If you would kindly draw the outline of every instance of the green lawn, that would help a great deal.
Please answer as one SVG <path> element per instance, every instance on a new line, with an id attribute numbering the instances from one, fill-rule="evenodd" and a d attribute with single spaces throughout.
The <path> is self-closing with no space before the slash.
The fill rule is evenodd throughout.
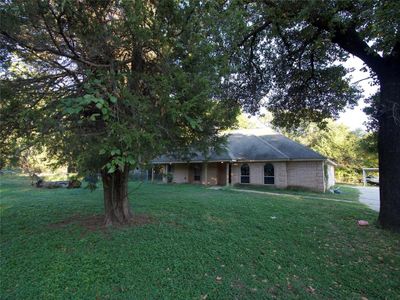
<path id="1" fill-rule="evenodd" d="M 131 199 L 134 212 L 151 216 L 152 224 L 93 232 L 78 224 L 53 225 L 77 215 L 86 216 L 103 213 L 101 191 L 91 192 L 85 189 L 71 190 L 41 190 L 29 186 L 30 181 L 23 178 L 1 176 L 1 299 L 235 299 L 264 299 L 268 298 L 291 299 L 359 299 L 364 296 L 370 299 L 400 299 L 400 235 L 371 226 L 362 229 L 355 224 L 358 219 L 365 219 L 373 224 L 378 214 L 358 203 L 345 203 L 311 199 L 291 199 L 286 197 L 234 192 L 227 190 L 210 190 L 200 186 L 143 184 L 138 190 L 136 182 L 131 184 Z"/>
<path id="2" fill-rule="evenodd" d="M 289 194 L 304 197 L 309 197 L 313 198 L 315 197 L 329 199 L 345 200 L 348 201 L 358 202 L 359 192 L 357 189 L 347 185 L 336 185 L 335 188 L 339 188 L 342 194 L 334 194 L 328 191 L 324 193 L 318 192 L 314 192 L 310 190 L 300 189 L 295 188 L 283 189 L 262 185 L 254 185 L 238 184 L 233 186 L 234 189 L 238 189 L 251 190 L 274 193 L 283 194 Z"/>

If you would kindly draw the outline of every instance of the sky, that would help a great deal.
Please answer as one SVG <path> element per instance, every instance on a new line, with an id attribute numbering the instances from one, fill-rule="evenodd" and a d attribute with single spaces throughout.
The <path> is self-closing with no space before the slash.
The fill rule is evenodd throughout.
<path id="1" fill-rule="evenodd" d="M 366 105 L 362 98 L 354 109 L 346 109 L 346 111 L 340 114 L 340 118 L 336 122 L 342 123 L 348 126 L 352 130 L 359 129 L 366 130 L 364 123 L 367 119 L 366 114 L 362 110 Z M 350 68 L 354 68 L 354 70 L 351 74 L 351 82 L 356 82 L 362 79 L 369 77 L 369 73 L 360 70 L 363 66 L 363 62 L 359 59 L 353 56 L 345 63 L 345 67 Z M 372 80 L 370 79 L 368 80 L 363 80 L 357 84 L 363 89 L 363 98 L 366 98 L 373 94 L 377 91 L 377 86 L 371 86 Z"/>

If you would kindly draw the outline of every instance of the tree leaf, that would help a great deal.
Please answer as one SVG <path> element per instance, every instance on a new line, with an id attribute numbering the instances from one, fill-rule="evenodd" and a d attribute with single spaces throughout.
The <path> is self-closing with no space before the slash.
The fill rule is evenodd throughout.
<path id="1" fill-rule="evenodd" d="M 111 151 L 111 155 L 116 155 L 114 154 L 120 155 L 121 153 L 122 152 L 118 149 L 114 149 Z"/>
<path id="2" fill-rule="evenodd" d="M 114 96 L 110 96 L 110 102 L 114 104 L 117 102 L 117 98 Z"/>

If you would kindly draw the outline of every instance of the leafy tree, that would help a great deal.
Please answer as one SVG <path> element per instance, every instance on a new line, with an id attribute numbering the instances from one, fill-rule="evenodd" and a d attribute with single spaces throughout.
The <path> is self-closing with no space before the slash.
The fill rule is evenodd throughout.
<path id="1" fill-rule="evenodd" d="M 131 168 L 144 165 L 156 156 L 171 151 L 187 155 L 194 148 L 205 152 L 224 141 L 218 132 L 231 126 L 238 112 L 238 103 L 220 95 L 221 79 L 226 71 L 227 55 L 218 54 L 217 42 L 212 39 L 212 6 L 202 3 L 189 3 L 185 1 L 130 1 L 126 0 L 86 1 L 71 0 L 49 1 L 14 1 L 5 2 L 1 7 L 1 51 L 3 74 L 2 87 L 10 92 L 3 100 L 1 109 L 7 126 L 16 137 L 25 137 L 30 144 L 45 146 L 49 154 L 58 159 L 59 164 L 74 163 L 81 173 L 101 173 L 103 183 L 106 225 L 128 222 L 132 215 L 128 199 L 127 187 L 128 173 Z M 17 72 L 10 67 L 17 61 L 28 67 Z M 8 135 L 2 132 L 2 139 Z"/>
<path id="2" fill-rule="evenodd" d="M 251 119 L 251 115 L 246 114 L 242 112 L 242 113 L 237 116 L 236 123 L 234 127 L 231 129 L 237 129 L 235 128 L 244 129 L 254 129 L 259 127 L 260 126 L 255 120 Z"/>
<path id="3" fill-rule="evenodd" d="M 339 112 L 349 105 L 354 105 L 360 96 L 360 91 L 349 83 L 348 71 L 340 63 L 352 55 L 361 59 L 380 88 L 380 94 L 375 113 L 379 127 L 378 141 L 379 147 L 380 193 L 381 203 L 379 221 L 383 227 L 400 229 L 400 187 L 398 183 L 400 176 L 400 28 L 400 1 L 394 0 L 379 1 L 375 0 L 350 1 L 344 0 L 309 0 L 305 1 L 289 0 L 268 0 L 264 1 L 233 1 L 225 5 L 222 11 L 226 21 L 220 26 L 229 38 L 224 43 L 237 50 L 232 54 L 232 74 L 224 82 L 230 94 L 237 96 L 249 111 L 255 111 L 261 105 L 266 105 L 268 110 L 273 113 L 275 126 L 297 127 L 311 121 L 324 125 L 326 118 L 337 117 Z M 267 101 L 261 101 L 266 96 Z"/>
<path id="4" fill-rule="evenodd" d="M 348 182 L 355 183 L 361 181 L 362 167 L 376 167 L 378 163 L 377 154 L 377 149 L 373 146 L 376 141 L 376 136 L 372 133 L 367 133 L 355 131 L 350 131 L 348 127 L 343 124 L 338 124 L 329 120 L 326 127 L 321 129 L 314 123 L 309 124 L 307 127 L 300 130 L 290 132 L 286 131 L 284 133 L 291 138 L 330 158 L 339 165 L 335 168 L 335 178 L 341 182 Z"/>

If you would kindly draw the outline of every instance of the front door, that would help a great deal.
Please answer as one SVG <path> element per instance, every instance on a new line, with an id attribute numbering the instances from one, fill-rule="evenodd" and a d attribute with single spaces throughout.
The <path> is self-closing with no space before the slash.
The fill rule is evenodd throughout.
<path id="1" fill-rule="evenodd" d="M 192 167 L 191 177 L 191 182 L 196 183 L 201 183 L 201 182 L 202 164 L 193 164 Z"/>
<path id="2" fill-rule="evenodd" d="M 217 174 L 218 180 L 217 184 L 223 186 L 227 185 L 227 179 L 229 184 L 231 183 L 231 167 L 229 162 L 225 163 L 218 163 Z M 227 173 L 228 171 L 228 175 Z"/>

